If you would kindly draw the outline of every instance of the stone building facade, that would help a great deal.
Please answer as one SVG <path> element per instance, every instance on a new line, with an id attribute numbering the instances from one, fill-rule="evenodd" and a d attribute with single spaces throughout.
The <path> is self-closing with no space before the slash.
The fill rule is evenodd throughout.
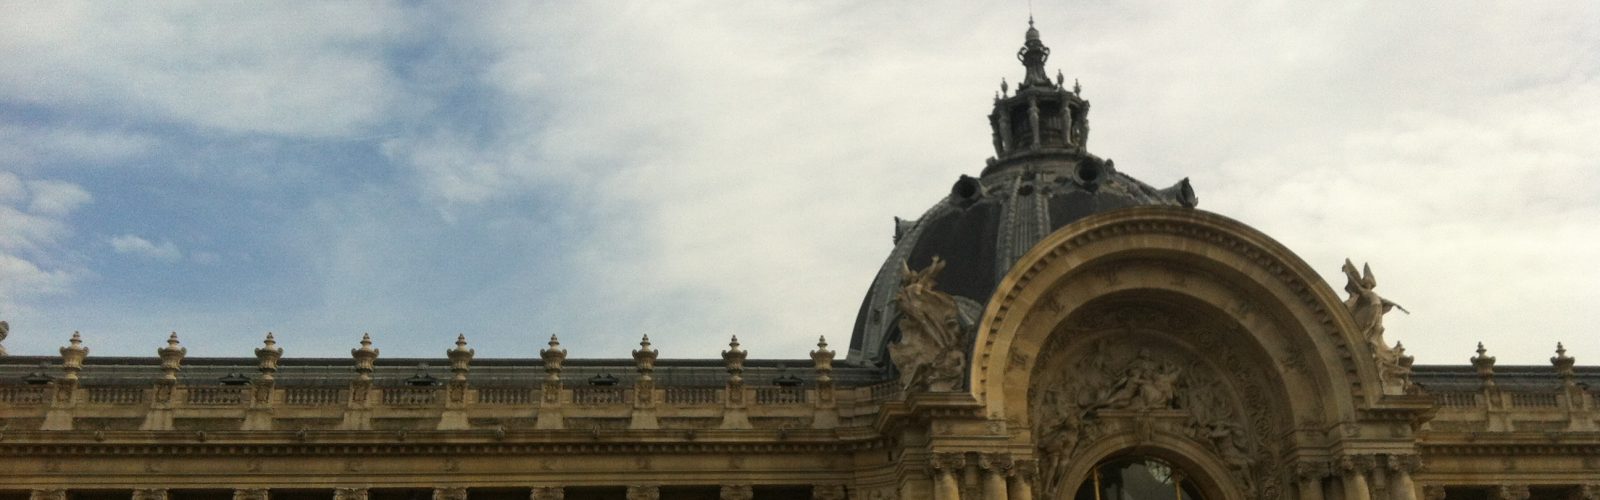
<path id="1" fill-rule="evenodd" d="M 843 357 L 823 339 L 805 360 L 751 360 L 735 338 L 719 359 L 661 360 L 646 336 L 629 359 L 569 359 L 555 336 L 538 359 L 477 359 L 463 337 L 439 359 L 390 359 L 366 336 L 342 359 L 288 358 L 269 333 L 251 358 L 188 359 L 176 333 L 154 358 L 98 358 L 77 333 L 57 356 L 0 356 L 0 500 L 117 500 L 856 499 L 1277 499 L 1600 499 L 1600 367 L 1580 367 L 1561 349 L 1547 366 L 1500 367 L 1481 345 L 1468 366 L 1414 366 L 1402 347 L 1385 342 L 1382 317 L 1395 304 L 1379 296 L 1373 272 L 1347 263 L 1343 296 L 1287 248 L 1245 224 L 1195 208 L 1198 198 L 1186 180 L 1158 190 L 1087 151 L 1089 104 L 1078 87 L 1045 72 L 1049 51 L 1031 26 L 1018 56 L 1026 71 L 1014 90 L 1004 83 L 990 116 L 996 153 L 978 177 L 963 177 L 921 218 L 896 224 L 894 249 L 870 287 Z"/>

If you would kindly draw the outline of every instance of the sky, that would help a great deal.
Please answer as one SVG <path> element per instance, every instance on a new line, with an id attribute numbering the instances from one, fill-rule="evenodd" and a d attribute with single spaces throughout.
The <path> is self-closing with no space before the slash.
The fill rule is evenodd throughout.
<path id="1" fill-rule="evenodd" d="M 269 330 L 290 357 L 343 357 L 369 331 L 384 357 L 441 357 L 461 332 L 481 357 L 533 357 L 553 333 L 574 358 L 625 358 L 645 333 L 665 358 L 715 358 L 734 334 L 755 358 L 801 358 L 825 335 L 842 356 L 861 297 L 891 248 L 892 216 L 916 217 L 993 154 L 985 117 L 1001 78 L 1018 81 L 1027 2 L 775 2 L 382 2 L 0 2 L 0 316 L 13 327 L 4 345 L 13 355 L 51 355 L 77 330 L 94 356 L 150 356 L 176 330 L 192 357 L 248 357 Z M 1583 364 L 1600 364 L 1600 52 L 1600 2 L 1036 1 L 1032 8 L 1051 60 L 1093 103 L 1090 150 L 1154 186 L 1190 177 L 1205 209 L 1245 222 L 1287 245 L 1340 290 L 1344 258 L 1372 264 L 1381 293 L 1412 311 L 1386 317 L 1387 338 L 1402 341 L 1419 364 L 1465 364 L 1480 340 L 1502 364 L 1547 364 L 1558 340 Z"/>

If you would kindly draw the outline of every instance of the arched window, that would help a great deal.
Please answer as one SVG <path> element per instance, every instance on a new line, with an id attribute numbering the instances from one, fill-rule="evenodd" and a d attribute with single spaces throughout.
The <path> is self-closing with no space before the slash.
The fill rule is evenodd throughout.
<path id="1" fill-rule="evenodd" d="M 1095 466 L 1089 478 L 1085 479 L 1074 496 L 1075 500 L 1203 500 L 1203 496 L 1191 481 L 1185 479 L 1189 476 L 1167 462 L 1150 457 L 1134 456 L 1108 459 Z"/>

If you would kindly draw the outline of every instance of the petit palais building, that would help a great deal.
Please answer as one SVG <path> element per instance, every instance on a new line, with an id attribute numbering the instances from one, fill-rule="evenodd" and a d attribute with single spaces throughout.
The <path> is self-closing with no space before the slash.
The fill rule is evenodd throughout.
<path id="1" fill-rule="evenodd" d="M 1600 366 L 1580 367 L 1560 348 L 1547 366 L 1499 366 L 1485 349 L 1460 366 L 1415 366 L 1402 346 L 1384 341 L 1383 317 L 1395 305 L 1378 294 L 1373 271 L 1344 261 L 1347 282 L 1337 289 L 1312 269 L 1340 263 L 1306 263 L 1271 237 L 1232 219 L 1196 208 L 1198 198 L 1186 179 L 1157 189 L 1089 151 L 1089 104 L 1076 84 L 1045 68 L 1050 51 L 1031 26 L 1017 55 L 1025 73 L 995 96 L 990 121 L 995 155 L 915 220 L 897 220 L 891 252 L 867 289 L 847 344 L 822 340 L 806 360 L 749 359 L 735 338 L 717 359 L 660 359 L 646 336 L 629 357 L 571 359 L 554 336 L 537 359 L 479 359 L 463 337 L 437 359 L 385 359 L 370 338 L 352 339 L 350 358 L 288 357 L 270 334 L 236 358 L 189 359 L 176 333 L 149 358 L 91 357 L 92 342 L 74 333 L 56 356 L 0 356 L 0 500 L 841 500 L 1145 500 L 1600 499 Z"/>

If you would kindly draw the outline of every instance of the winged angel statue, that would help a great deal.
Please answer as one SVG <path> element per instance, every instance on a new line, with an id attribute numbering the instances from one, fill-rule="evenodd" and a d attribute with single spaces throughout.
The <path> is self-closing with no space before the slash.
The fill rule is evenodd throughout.
<path id="1" fill-rule="evenodd" d="M 961 299 L 935 289 L 937 275 L 944 269 L 946 262 L 936 255 L 929 266 L 919 271 L 912 271 L 907 264 L 902 263 L 902 287 L 896 294 L 900 334 L 899 340 L 888 347 L 891 358 L 899 370 L 903 386 L 909 390 L 950 391 L 960 387 L 964 373 L 969 332 L 975 325 L 975 304 L 968 306 L 962 303 Z"/>
<path id="2" fill-rule="evenodd" d="M 1404 385 L 1403 374 L 1405 370 L 1400 363 L 1403 353 L 1397 342 L 1396 348 L 1389 347 L 1384 340 L 1383 316 L 1394 308 L 1409 314 L 1405 308 L 1394 302 L 1384 298 L 1374 291 L 1377 284 L 1369 265 L 1364 264 L 1362 271 L 1358 274 L 1354 264 L 1347 258 L 1342 269 L 1348 280 L 1345 289 L 1349 294 L 1346 304 L 1363 336 L 1371 347 L 1381 369 L 1379 374 L 1386 380 L 1400 380 Z"/>

